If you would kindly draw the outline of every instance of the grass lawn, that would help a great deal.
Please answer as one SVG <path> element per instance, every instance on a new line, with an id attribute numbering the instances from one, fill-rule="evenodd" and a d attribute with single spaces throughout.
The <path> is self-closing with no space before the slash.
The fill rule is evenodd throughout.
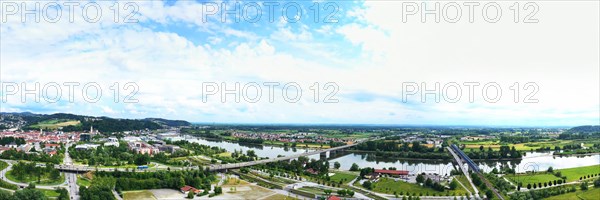
<path id="1" fill-rule="evenodd" d="M 8 164 L 6 162 L 2 161 L 0 161 L 0 171 L 6 168 L 7 166 L 8 168 Z"/>
<path id="2" fill-rule="evenodd" d="M 64 174 L 61 173 L 61 174 L 60 178 L 56 180 L 52 180 L 47 177 L 49 176 L 42 176 L 40 182 L 38 183 L 36 177 L 26 176 L 25 179 L 22 180 L 18 179 L 13 175 L 12 174 L 12 170 L 6 172 L 6 178 L 10 180 L 15 182 L 28 183 L 34 183 L 37 185 L 57 185 L 62 184 L 65 180 Z"/>
<path id="3" fill-rule="evenodd" d="M 290 196 L 286 196 L 281 194 L 277 194 L 269 196 L 265 198 L 263 199 L 265 200 L 298 200 L 295 198 Z"/>
<path id="4" fill-rule="evenodd" d="M 140 191 L 124 191 L 123 194 L 124 200 L 156 200 L 156 198 L 153 194 L 152 192 L 146 190 L 142 190 Z"/>
<path id="5" fill-rule="evenodd" d="M 339 183 L 340 179 L 342 182 L 342 184 L 346 184 L 351 181 L 358 176 L 355 176 L 357 175 L 347 173 L 339 172 L 335 172 L 335 175 L 334 175 L 330 177 L 330 181 L 337 183 Z"/>
<path id="6" fill-rule="evenodd" d="M 474 193 L 474 191 L 472 186 L 469 182 L 467 178 L 463 175 L 458 175 L 460 176 L 455 176 L 456 180 L 463 184 L 466 190 L 472 192 L 470 193 Z"/>
<path id="7" fill-rule="evenodd" d="M 76 182 L 78 186 L 84 186 L 89 187 L 91 185 L 91 181 L 89 179 L 82 177 L 79 175 L 77 175 L 77 182 Z"/>
<path id="8" fill-rule="evenodd" d="M 552 174 L 544 172 L 539 172 L 534 174 L 527 174 L 507 175 L 506 177 L 515 183 L 522 182 L 524 187 L 525 186 L 530 183 L 542 183 L 546 182 L 560 179 Z M 600 165 L 592 165 L 594 166 L 589 166 L 573 168 L 561 169 L 554 170 L 554 172 L 560 171 L 562 175 L 567 177 L 567 182 L 578 181 L 580 177 L 585 176 L 592 174 L 596 174 L 600 173 Z"/>
<path id="9" fill-rule="evenodd" d="M 583 191 L 578 189 L 578 191 L 564 194 L 550 197 L 545 199 L 548 200 L 595 200 L 600 199 L 600 188 L 590 188 L 586 191 Z"/>
<path id="10" fill-rule="evenodd" d="M 394 181 L 393 179 L 385 178 L 381 178 L 380 180 L 374 183 L 373 191 L 381 193 L 392 194 L 395 192 L 399 195 L 408 193 L 411 195 L 415 194 L 427 195 L 445 196 L 448 194 L 452 195 L 454 193 L 461 196 L 467 194 L 466 190 L 460 187 L 455 190 L 447 190 L 443 192 L 440 192 L 428 187 L 422 186 L 415 184 L 402 181 Z"/>
<path id="11" fill-rule="evenodd" d="M 38 190 L 44 193 L 45 196 L 50 198 L 54 198 L 59 197 L 60 194 L 54 190 L 44 189 L 36 188 L 36 190 Z"/>

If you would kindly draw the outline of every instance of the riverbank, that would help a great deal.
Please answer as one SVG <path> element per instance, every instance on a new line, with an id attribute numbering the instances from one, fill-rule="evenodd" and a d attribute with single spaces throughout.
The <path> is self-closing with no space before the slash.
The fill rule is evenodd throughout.
<path id="1" fill-rule="evenodd" d="M 397 159 L 421 161 L 453 161 L 452 157 L 448 158 L 440 158 L 436 159 L 428 158 L 423 158 L 403 157 L 399 156 L 387 157 L 386 155 L 386 159 Z M 512 161 L 521 160 L 524 158 L 502 158 L 498 159 L 471 159 L 474 161 Z M 383 153 L 398 153 L 396 152 L 382 152 L 372 151 L 360 150 L 356 150 L 350 149 L 352 150 L 346 150 L 346 152 L 353 153 L 366 153 L 370 154 Z"/>

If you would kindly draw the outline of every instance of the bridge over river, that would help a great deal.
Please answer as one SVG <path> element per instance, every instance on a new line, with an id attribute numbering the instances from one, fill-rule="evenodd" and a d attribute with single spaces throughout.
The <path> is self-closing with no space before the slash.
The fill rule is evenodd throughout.
<path id="1" fill-rule="evenodd" d="M 327 159 L 327 152 L 329 152 L 330 157 L 338 153 L 337 152 L 357 145 L 364 142 L 368 141 L 382 139 L 380 138 L 376 138 L 369 140 L 365 139 L 356 141 L 355 143 L 342 146 L 335 147 L 313 151 L 303 153 L 294 155 L 266 159 L 246 162 L 239 163 L 223 164 L 217 164 L 208 166 L 209 171 L 218 171 L 230 169 L 234 169 L 273 162 L 283 161 L 296 159 L 303 156 L 320 155 L 321 159 Z M 99 168 L 87 166 L 67 165 L 56 165 L 55 168 L 62 171 L 75 172 L 99 171 L 113 171 L 117 169 L 113 168 Z M 193 167 L 170 167 L 171 170 L 198 169 L 198 165 Z"/>

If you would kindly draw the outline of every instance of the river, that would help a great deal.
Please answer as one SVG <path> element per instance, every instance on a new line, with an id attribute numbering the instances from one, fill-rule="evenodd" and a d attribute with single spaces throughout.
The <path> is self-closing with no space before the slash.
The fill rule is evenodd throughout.
<path id="1" fill-rule="evenodd" d="M 344 153 L 328 161 L 332 164 L 337 161 L 341 164 L 341 169 L 348 170 L 354 162 L 360 167 L 386 168 L 395 167 L 399 170 L 407 170 L 413 173 L 419 173 L 423 172 L 427 173 L 448 174 L 454 168 L 451 161 L 424 160 L 404 159 L 392 159 L 376 156 L 372 153 Z M 571 168 L 575 167 L 595 165 L 600 164 L 600 155 L 574 156 L 553 156 L 551 152 L 527 152 L 525 156 L 521 160 L 503 161 L 476 161 L 484 171 L 491 171 L 493 167 L 516 165 L 516 172 L 535 171 L 542 171 L 551 166 L 555 169 Z M 287 148 L 275 146 L 241 144 L 227 141 L 211 140 L 186 136 L 187 141 L 211 146 L 215 146 L 223 148 L 231 152 L 235 150 L 246 152 L 248 150 L 254 150 L 259 157 L 266 157 L 273 158 L 279 155 L 285 155 L 296 154 L 315 150 L 309 149 L 301 149 Z M 319 154 L 308 157 L 312 159 L 319 159 Z"/>

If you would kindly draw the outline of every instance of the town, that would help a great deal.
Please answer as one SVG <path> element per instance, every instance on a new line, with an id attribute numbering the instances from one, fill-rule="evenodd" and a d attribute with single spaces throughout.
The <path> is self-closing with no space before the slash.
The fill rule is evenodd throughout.
<path id="1" fill-rule="evenodd" d="M 0 134 L 0 164 L 2 168 L 0 187 L 15 191 L 38 190 L 43 197 L 87 199 L 100 195 L 107 199 L 135 199 L 141 196 L 169 199 L 189 198 L 196 199 L 253 199 L 267 197 L 277 199 L 423 199 L 435 198 L 462 199 L 517 199 L 548 192 L 557 195 L 587 190 L 600 174 L 600 166 L 594 163 L 600 152 L 600 144 L 595 140 L 597 127 L 577 127 L 569 129 L 530 129 L 448 128 L 373 127 L 367 126 L 329 127 L 288 127 L 284 126 L 262 127 L 217 125 L 197 125 L 160 119 L 148 119 L 144 129 L 116 129 L 110 126 L 102 126 L 103 120 L 110 121 L 115 119 L 60 114 L 35 116 L 31 119 L 17 115 L 6 115 L 8 120 L 0 120 L 4 127 Z M 585 166 L 571 165 L 565 168 L 554 168 L 552 163 L 565 159 L 572 159 L 571 155 L 579 155 L 580 162 L 590 162 Z M 533 169 L 526 168 L 527 163 L 552 156 L 555 161 L 545 160 Z M 547 177 L 549 172 L 553 178 L 541 183 L 527 177 Z M 131 120 L 132 125 L 145 120 Z"/>

